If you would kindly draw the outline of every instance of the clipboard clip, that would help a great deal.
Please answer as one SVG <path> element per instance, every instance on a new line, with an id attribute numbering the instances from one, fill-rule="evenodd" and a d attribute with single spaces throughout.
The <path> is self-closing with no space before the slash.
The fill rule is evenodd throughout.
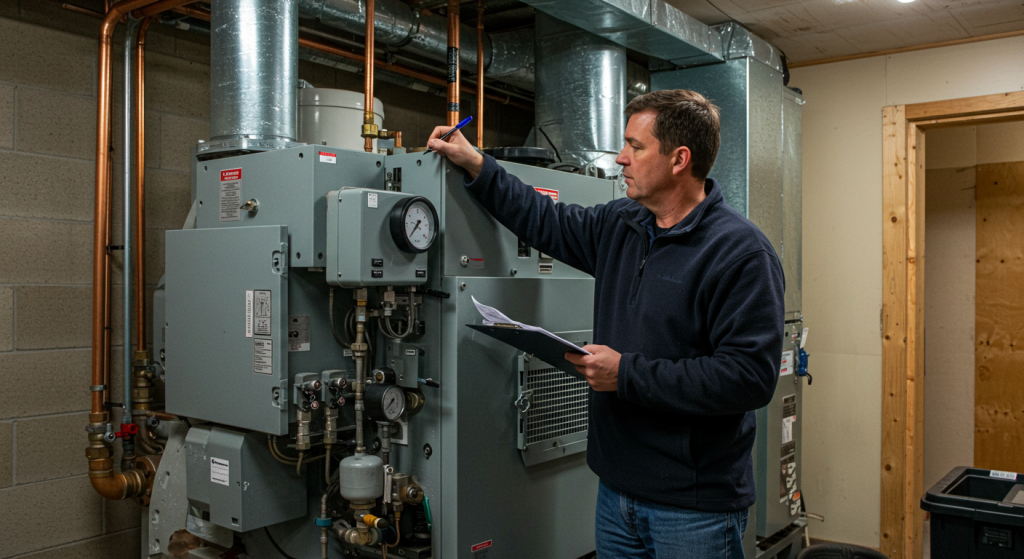
<path id="1" fill-rule="evenodd" d="M 506 328 L 522 329 L 522 326 L 517 324 L 503 323 L 494 323 L 490 325 L 492 326 Z"/>

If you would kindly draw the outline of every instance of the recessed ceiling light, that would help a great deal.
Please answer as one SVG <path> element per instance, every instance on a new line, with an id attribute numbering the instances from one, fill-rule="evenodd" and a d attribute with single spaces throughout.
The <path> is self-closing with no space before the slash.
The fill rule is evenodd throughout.
<path id="1" fill-rule="evenodd" d="M 910 3 L 916 1 L 914 0 L 897 0 L 901 3 Z"/>

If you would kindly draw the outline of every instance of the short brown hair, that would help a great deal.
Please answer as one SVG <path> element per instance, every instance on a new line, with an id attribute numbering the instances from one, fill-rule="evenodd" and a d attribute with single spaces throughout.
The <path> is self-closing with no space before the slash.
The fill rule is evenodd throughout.
<path id="1" fill-rule="evenodd" d="M 628 103 L 625 110 L 627 119 L 634 114 L 646 111 L 653 111 L 656 115 L 652 134 L 660 141 L 660 153 L 666 155 L 682 145 L 690 149 L 692 160 L 692 174 L 699 180 L 706 179 L 716 159 L 720 144 L 720 124 L 718 107 L 702 95 L 690 90 L 677 89 L 657 91 L 638 96 Z"/>

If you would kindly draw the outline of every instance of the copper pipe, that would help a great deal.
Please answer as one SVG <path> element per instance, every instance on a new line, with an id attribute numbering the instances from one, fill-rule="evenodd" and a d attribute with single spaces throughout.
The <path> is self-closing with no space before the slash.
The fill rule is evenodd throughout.
<path id="1" fill-rule="evenodd" d="M 365 63 L 366 58 L 362 55 L 354 53 L 333 45 L 308 38 L 300 37 L 299 42 L 300 47 L 344 58 L 361 63 Z M 447 85 L 447 81 L 443 78 L 401 65 L 395 64 L 389 64 L 380 60 L 374 60 L 374 66 L 398 74 L 436 85 Z M 498 102 L 504 105 L 508 105 L 532 112 L 535 108 L 528 103 L 515 100 L 510 96 L 485 93 L 484 97 Z M 208 22 L 211 16 L 209 12 L 189 7 L 180 7 L 172 9 L 174 12 Z M 460 90 L 468 94 L 473 94 L 475 90 L 467 86 L 462 86 Z"/>
<path id="2" fill-rule="evenodd" d="M 159 0 L 145 7 L 132 11 L 132 16 L 138 19 L 142 19 L 154 16 L 184 4 L 191 4 L 197 0 L 188 0 L 184 2 L 180 0 Z"/>
<path id="3" fill-rule="evenodd" d="M 460 15 L 460 0 L 448 0 L 447 13 L 447 21 L 448 25 L 447 32 L 448 59 L 447 94 L 447 126 L 455 126 L 460 121 L 459 114 L 460 110 L 459 106 L 460 84 L 459 77 Z"/>
<path id="4" fill-rule="evenodd" d="M 153 17 L 146 17 L 139 26 L 136 44 L 135 61 L 136 139 L 137 137 L 135 164 L 136 169 L 135 182 L 136 209 L 135 222 L 135 262 L 134 269 L 136 353 L 134 359 L 145 359 L 145 353 L 147 349 L 144 305 L 145 291 L 145 143 L 145 42 L 148 29 Z"/>
<path id="5" fill-rule="evenodd" d="M 109 322 L 109 309 L 110 255 L 108 249 L 110 237 L 111 187 L 111 107 L 112 37 L 119 19 L 132 10 L 146 6 L 156 0 L 125 0 L 114 5 L 108 10 L 101 23 L 98 45 L 98 71 L 96 165 L 94 220 L 92 340 L 91 385 L 106 387 L 92 390 L 89 432 L 90 446 L 85 450 L 89 462 L 90 480 L 95 490 L 103 497 L 120 499 L 140 495 L 145 488 L 140 474 L 132 470 L 117 474 L 113 473 L 112 446 L 104 438 L 109 422 L 109 413 L 104 405 L 104 397 L 109 388 L 105 366 L 109 361 L 109 333 L 104 322 Z"/>
<path id="6" fill-rule="evenodd" d="M 364 75 L 365 79 L 364 86 L 364 121 L 361 134 L 364 138 L 364 149 L 367 153 L 372 151 L 372 139 L 376 132 L 376 127 L 374 123 L 373 103 L 374 99 L 373 91 L 374 83 L 375 49 L 374 51 L 375 33 L 374 21 L 375 17 L 375 0 L 366 0 L 366 18 Z"/>
<path id="7" fill-rule="evenodd" d="M 483 21 L 484 11 L 483 0 L 478 0 L 477 5 L 477 89 L 476 97 L 477 105 L 476 125 L 477 129 L 477 147 L 483 150 L 484 120 L 484 68 L 483 45 L 484 30 Z"/>
<path id="8" fill-rule="evenodd" d="M 63 3 L 61 7 L 64 9 L 74 12 L 86 15 L 100 19 L 104 18 L 104 13 L 97 12 L 92 10 L 75 5 L 66 3 Z"/>

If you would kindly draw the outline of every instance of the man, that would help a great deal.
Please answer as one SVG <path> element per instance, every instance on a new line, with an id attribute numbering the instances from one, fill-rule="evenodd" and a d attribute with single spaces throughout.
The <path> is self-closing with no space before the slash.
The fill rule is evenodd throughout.
<path id="1" fill-rule="evenodd" d="M 758 228 L 725 204 L 718 183 L 707 178 L 719 148 L 719 109 L 695 91 L 677 90 L 649 93 L 628 103 L 625 145 L 615 162 L 623 166 L 628 197 L 591 208 L 555 203 L 505 172 L 491 157 L 481 156 L 457 131 L 447 143 L 438 139 L 448 128 L 435 128 L 428 145 L 468 172 L 467 187 L 500 222 L 537 249 L 595 277 L 594 339 L 599 345 L 586 345 L 589 356 L 565 355 L 591 384 L 588 464 L 600 478 L 596 523 L 598 558 L 743 558 L 741 542 L 749 507 L 755 500 L 751 452 L 755 436 L 755 410 L 770 402 L 778 378 L 784 324 L 783 271 L 772 246 Z"/>

